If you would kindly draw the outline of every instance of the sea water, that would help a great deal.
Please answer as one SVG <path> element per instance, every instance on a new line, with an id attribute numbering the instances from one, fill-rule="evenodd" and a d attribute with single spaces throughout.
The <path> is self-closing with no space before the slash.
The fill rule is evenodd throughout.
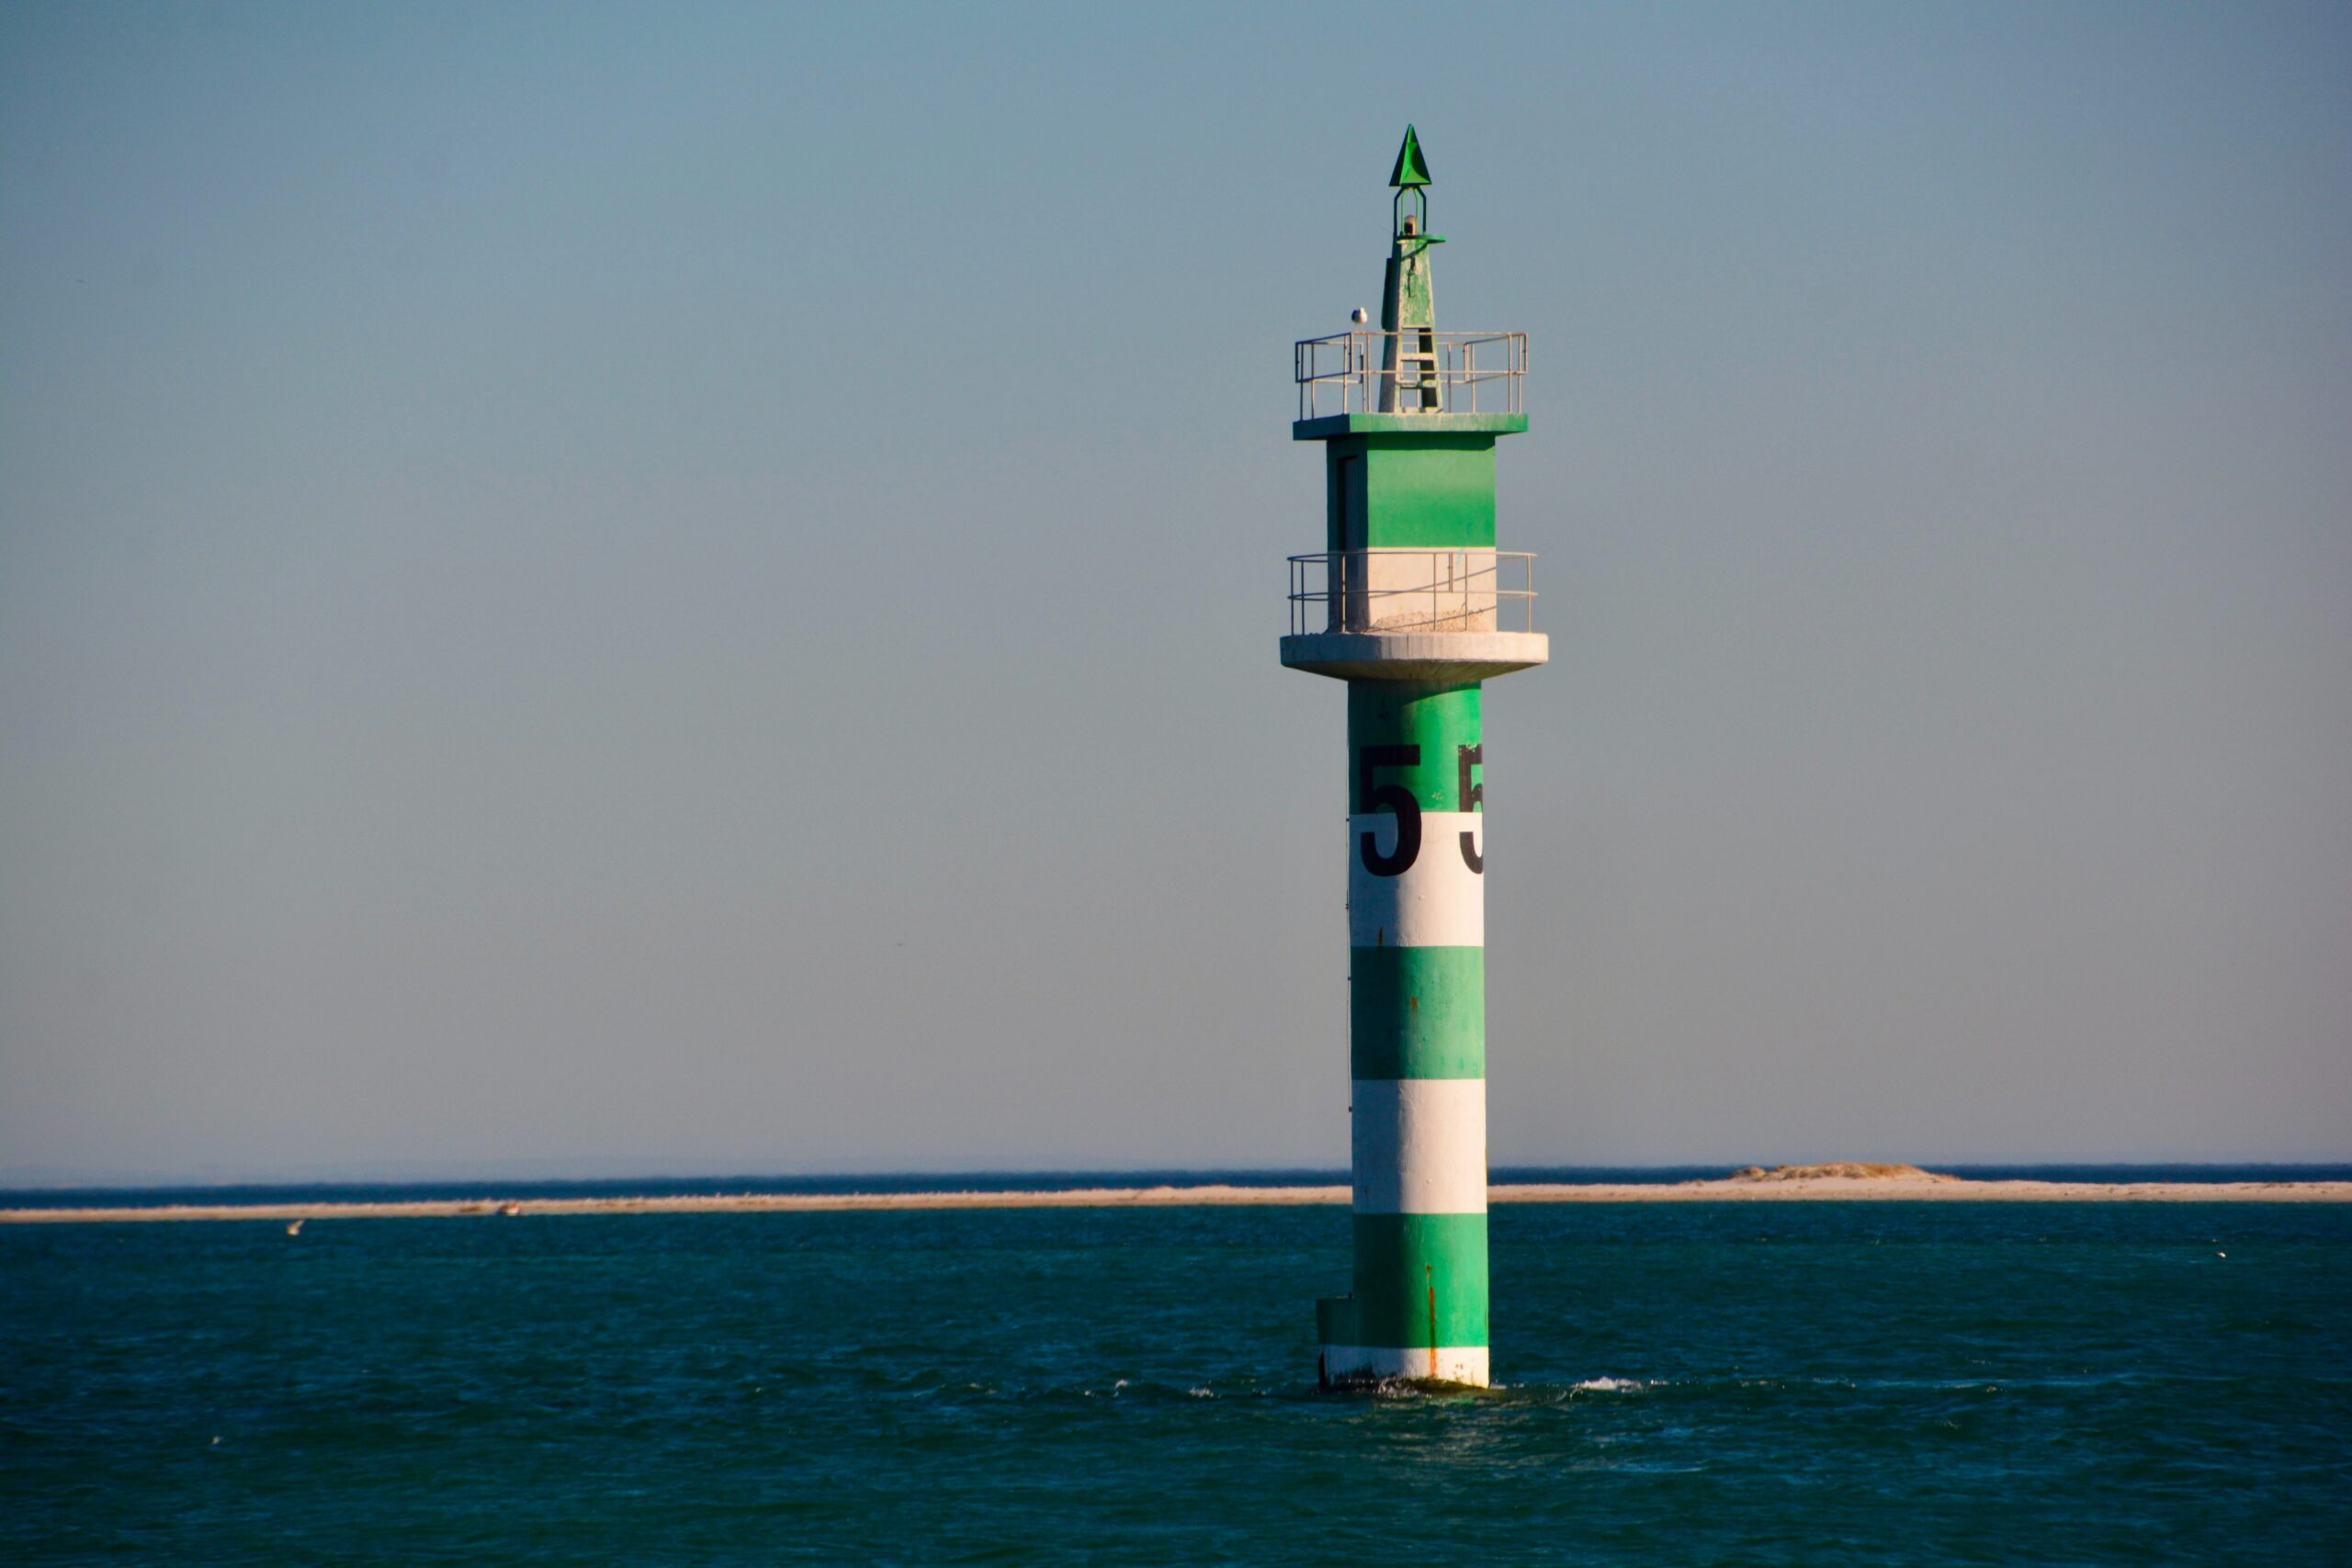
<path id="1" fill-rule="evenodd" d="M 1313 1301 L 1347 1279 L 1346 1211 L 1328 1206 L 311 1221 L 0 1226 L 0 1562 L 2352 1562 L 2352 1207 L 2330 1204 L 1800 1201 L 1500 1205 L 1492 1217 L 1495 1391 L 1333 1393 L 1314 1386 Z"/>

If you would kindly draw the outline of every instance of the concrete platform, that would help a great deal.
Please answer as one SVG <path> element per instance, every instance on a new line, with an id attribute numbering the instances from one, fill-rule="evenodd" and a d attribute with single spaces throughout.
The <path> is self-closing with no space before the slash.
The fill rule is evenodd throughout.
<path id="1" fill-rule="evenodd" d="M 1543 664 L 1548 661 L 1548 635 L 1521 632 L 1324 633 L 1291 634 L 1281 638 L 1281 662 L 1286 667 L 1342 679 L 1378 679 L 1419 682 L 1474 682 Z"/>

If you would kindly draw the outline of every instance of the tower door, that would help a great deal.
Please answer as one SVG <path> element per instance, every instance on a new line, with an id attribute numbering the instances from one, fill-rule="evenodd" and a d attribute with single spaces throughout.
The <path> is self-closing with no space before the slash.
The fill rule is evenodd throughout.
<path id="1" fill-rule="evenodd" d="M 1360 454 L 1340 457 L 1339 467 L 1339 506 L 1340 527 L 1339 548 L 1347 551 L 1360 551 L 1367 547 L 1365 478 L 1365 458 Z"/>
<path id="2" fill-rule="evenodd" d="M 1365 560 L 1360 552 L 1365 551 L 1368 532 L 1364 457 L 1360 454 L 1340 457 L 1338 465 L 1338 548 L 1346 553 L 1331 564 L 1330 630 L 1362 629 L 1367 623 L 1368 607 L 1364 596 Z"/>

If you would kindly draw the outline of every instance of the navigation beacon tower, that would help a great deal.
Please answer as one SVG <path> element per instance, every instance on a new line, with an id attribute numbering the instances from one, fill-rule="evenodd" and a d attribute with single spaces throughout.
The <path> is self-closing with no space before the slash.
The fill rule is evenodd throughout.
<path id="1" fill-rule="evenodd" d="M 1328 530 L 1323 552 L 1291 558 L 1291 632 L 1281 640 L 1282 664 L 1347 682 L 1353 1269 L 1351 1292 L 1317 1303 L 1321 1376 L 1329 1383 L 1406 1378 L 1484 1385 L 1489 1382 L 1486 1131 L 1482 682 L 1546 661 L 1548 637 L 1531 629 L 1532 556 L 1496 549 L 1496 438 L 1527 429 L 1520 400 L 1527 339 L 1520 333 L 1438 333 L 1434 316 L 1427 207 L 1428 164 L 1409 126 L 1389 182 L 1396 193 L 1380 325 L 1296 344 L 1297 440 L 1324 443 Z"/>

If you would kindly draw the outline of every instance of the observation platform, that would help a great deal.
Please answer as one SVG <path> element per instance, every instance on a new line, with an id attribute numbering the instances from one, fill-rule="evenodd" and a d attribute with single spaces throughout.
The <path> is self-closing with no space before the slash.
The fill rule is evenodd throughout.
<path id="1" fill-rule="evenodd" d="M 1379 548 L 1290 556 L 1290 632 L 1281 639 L 1281 662 L 1286 667 L 1338 678 L 1430 682 L 1477 682 L 1548 661 L 1548 636 L 1532 630 L 1533 554 L 1482 548 L 1445 549 Z"/>
<path id="2" fill-rule="evenodd" d="M 1480 413 L 1348 412 L 1300 418 L 1293 423 L 1295 440 L 1325 440 L 1342 435 L 1374 434 L 1520 434 L 1529 429 L 1525 413 Z"/>
<path id="3" fill-rule="evenodd" d="M 1337 678 L 1446 682 L 1474 682 L 1548 661 L 1548 637 L 1532 629 L 1532 554 L 1482 547 L 1374 547 L 1289 557 L 1291 626 L 1280 647 L 1283 666 Z M 1454 446 L 1396 440 L 1401 437 L 1464 437 L 1459 448 L 1491 447 L 1493 437 L 1527 430 L 1521 389 L 1528 364 L 1528 334 L 1510 331 L 1453 332 L 1409 326 L 1394 332 L 1364 328 L 1296 342 L 1294 372 L 1299 400 L 1293 438 L 1303 441 L 1371 437 L 1370 446 L 1408 451 Z M 1362 509 L 1362 491 L 1351 504 L 1340 482 L 1332 543 L 1344 542 L 1342 523 Z M 1491 512 L 1491 468 L 1481 482 Z M 1459 487 L 1458 476 L 1439 481 Z"/>

